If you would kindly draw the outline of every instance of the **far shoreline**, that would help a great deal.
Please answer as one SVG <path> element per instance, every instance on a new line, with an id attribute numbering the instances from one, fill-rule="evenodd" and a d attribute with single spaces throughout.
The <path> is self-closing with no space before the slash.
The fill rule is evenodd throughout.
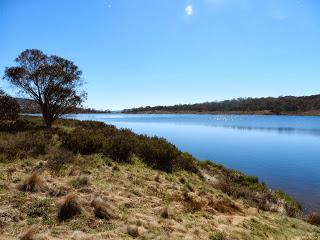
<path id="1" fill-rule="evenodd" d="M 284 112 L 277 114 L 267 111 L 217 111 L 213 112 L 207 111 L 157 111 L 148 111 L 130 112 L 118 111 L 114 112 L 110 111 L 112 112 L 87 112 L 71 113 L 67 113 L 70 114 L 74 115 L 85 114 L 128 114 L 132 115 L 143 114 L 153 114 L 164 115 L 166 114 L 171 115 L 169 114 L 175 115 L 173 114 L 181 115 L 185 114 L 196 115 L 250 115 L 255 116 L 253 115 L 262 116 L 301 116 L 320 117 L 320 111 L 316 111 L 300 112 L 296 113 L 288 112 Z M 21 115 L 41 115 L 41 113 L 37 112 L 39 113 L 21 113 Z"/>
<path id="2" fill-rule="evenodd" d="M 282 112 L 278 114 L 273 113 L 269 111 L 213 111 L 215 112 L 209 111 L 149 111 L 127 112 L 123 112 L 122 110 L 121 114 L 160 114 L 158 115 L 165 114 L 187 114 L 202 115 L 206 114 L 217 115 L 253 115 L 280 116 L 312 116 L 319 117 L 320 115 L 320 111 L 316 111 L 298 112 Z"/>

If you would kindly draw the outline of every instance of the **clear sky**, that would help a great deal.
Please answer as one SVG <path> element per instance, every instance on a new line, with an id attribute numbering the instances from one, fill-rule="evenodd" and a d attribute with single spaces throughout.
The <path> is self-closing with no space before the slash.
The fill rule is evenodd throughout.
<path id="1" fill-rule="evenodd" d="M 0 71 L 2 76 L 5 66 L 12 66 L 14 58 L 22 51 L 28 48 L 37 48 L 48 54 L 55 54 L 74 61 L 82 69 L 88 93 L 88 99 L 85 105 L 89 107 L 114 110 L 149 105 L 164 105 L 210 101 L 241 97 L 318 94 L 320 89 L 320 1 L 316 0 L 0 0 Z M 0 85 L 12 94 L 16 92 L 1 80 Z"/>

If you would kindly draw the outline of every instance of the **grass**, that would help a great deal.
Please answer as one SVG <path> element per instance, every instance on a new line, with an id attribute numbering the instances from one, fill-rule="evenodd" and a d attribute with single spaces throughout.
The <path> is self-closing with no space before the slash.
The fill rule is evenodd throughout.
<path id="1" fill-rule="evenodd" d="M 39 216 L 42 220 L 42 223 L 46 225 L 53 225 L 55 221 L 52 215 L 54 212 L 53 202 L 52 199 L 45 198 L 43 199 L 37 199 L 31 203 L 28 210 L 27 211 L 27 216 L 30 218 L 39 218 Z"/>
<path id="2" fill-rule="evenodd" d="M 227 240 L 226 234 L 225 233 L 220 231 L 216 231 L 216 232 L 210 234 L 209 236 L 209 240 Z"/>
<path id="3" fill-rule="evenodd" d="M 188 164 L 176 163 L 182 160 L 169 161 L 174 167 L 169 171 L 163 171 L 140 156 L 138 151 L 130 155 L 130 161 L 122 161 L 100 152 L 89 154 L 80 154 L 64 148 L 61 135 L 73 133 L 79 128 L 89 131 L 93 127 L 107 134 L 117 134 L 119 130 L 99 123 L 68 120 L 59 120 L 55 128 L 49 131 L 44 153 L 36 154 L 26 151 L 26 157 L 18 157 L 0 162 L 0 225 L 4 226 L 0 231 L 5 239 L 13 239 L 34 225 L 40 226 L 34 235 L 45 232 L 51 237 L 58 239 L 69 239 L 75 230 L 82 231 L 86 238 L 94 239 L 98 236 L 114 239 L 130 238 L 127 229 L 128 225 L 138 227 L 139 239 L 218 239 L 223 235 L 224 239 L 292 239 L 313 238 L 320 237 L 320 229 L 296 218 L 292 218 L 265 210 L 257 210 L 257 194 L 271 194 L 268 199 L 290 203 L 294 201 L 282 193 L 267 193 L 265 185 L 260 183 L 257 178 L 246 176 L 238 172 L 226 169 L 222 166 L 211 163 L 202 163 L 185 154 L 185 158 L 190 157 L 198 170 L 194 171 Z M 13 143 L 21 138 L 16 136 L 23 132 L 25 136 L 38 136 L 34 131 L 45 131 L 39 127 L 34 126 L 30 131 L 26 127 L 0 133 L 0 139 L 12 139 Z M 158 151 L 157 147 L 148 150 L 151 155 L 159 153 L 157 162 L 161 163 L 162 151 Z M 28 123 L 23 124 L 30 126 L 40 124 L 36 118 L 29 118 Z M 158 142 L 139 136 L 134 136 L 146 144 Z M 215 185 L 213 179 L 220 184 L 228 180 L 225 191 L 220 185 Z M 128 137 L 131 133 L 125 131 L 120 133 Z M 18 189 L 22 184 L 24 192 Z M 31 176 L 33 172 L 37 172 L 37 176 Z"/>
<path id="4" fill-rule="evenodd" d="M 80 188 L 85 186 L 89 186 L 90 185 L 90 181 L 88 176 L 82 176 L 78 177 L 74 179 L 71 181 L 71 185 L 75 188 Z"/>
<path id="5" fill-rule="evenodd" d="M 284 209 L 287 215 L 294 217 L 301 215 L 301 208 L 300 204 L 288 195 L 281 191 L 271 191 L 264 183 L 260 183 L 257 177 L 251 176 L 247 176 L 242 173 L 238 171 L 227 169 L 220 165 L 214 163 L 210 161 L 205 161 L 199 163 L 200 168 L 206 173 L 215 177 L 218 181 L 214 184 L 216 188 L 221 190 L 231 196 L 235 198 L 242 199 L 252 206 L 258 208 L 262 210 L 275 211 L 278 209 Z"/>

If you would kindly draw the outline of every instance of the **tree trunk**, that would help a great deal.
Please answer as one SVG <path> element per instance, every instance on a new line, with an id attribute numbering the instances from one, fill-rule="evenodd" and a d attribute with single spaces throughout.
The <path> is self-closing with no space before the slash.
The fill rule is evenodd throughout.
<path id="1" fill-rule="evenodd" d="M 51 128 L 52 126 L 53 121 L 53 117 L 52 117 L 50 113 L 49 115 L 47 108 L 44 104 L 40 104 L 41 108 L 41 110 L 44 122 L 45 122 L 47 128 Z"/>
<path id="2" fill-rule="evenodd" d="M 46 115 L 48 116 L 43 115 L 44 121 L 46 125 L 47 128 L 51 128 L 52 126 L 53 120 L 50 116 Z"/>

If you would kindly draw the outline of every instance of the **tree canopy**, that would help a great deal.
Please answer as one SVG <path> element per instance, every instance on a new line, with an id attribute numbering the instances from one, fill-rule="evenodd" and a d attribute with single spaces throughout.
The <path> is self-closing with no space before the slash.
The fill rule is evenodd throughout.
<path id="1" fill-rule="evenodd" d="M 76 107 L 80 106 L 86 97 L 86 92 L 81 89 L 83 82 L 81 78 L 82 73 L 75 64 L 71 61 L 55 55 L 48 56 L 41 51 L 36 49 L 27 49 L 20 54 L 15 60 L 17 66 L 6 68 L 4 78 L 38 103 L 40 107 L 46 126 L 51 127 L 53 122 L 58 118 L 64 114 L 72 112 Z"/>

